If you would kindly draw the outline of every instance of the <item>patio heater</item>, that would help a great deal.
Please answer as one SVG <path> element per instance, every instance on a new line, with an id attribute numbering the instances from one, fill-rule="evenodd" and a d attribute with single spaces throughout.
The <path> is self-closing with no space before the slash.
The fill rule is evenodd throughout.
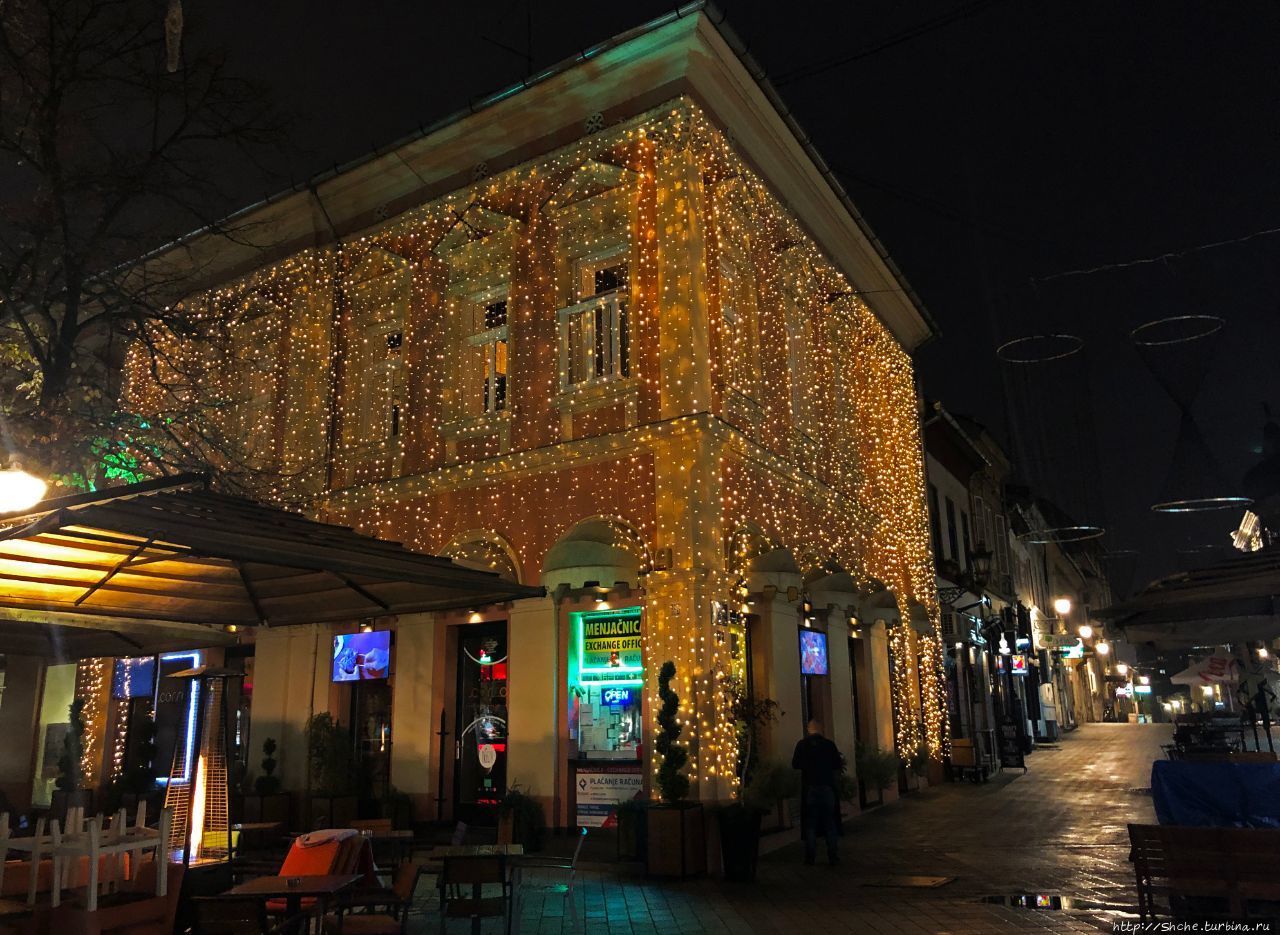
<path id="1" fill-rule="evenodd" d="M 206 878 L 193 889 L 215 892 L 230 885 L 231 838 L 227 760 L 228 742 L 227 679 L 242 674 L 231 670 L 202 665 L 172 674 L 168 678 L 188 680 L 188 690 L 193 695 L 185 728 L 177 743 L 166 788 L 165 805 L 170 815 L 170 859 L 185 866 L 190 880 L 192 871 Z"/>

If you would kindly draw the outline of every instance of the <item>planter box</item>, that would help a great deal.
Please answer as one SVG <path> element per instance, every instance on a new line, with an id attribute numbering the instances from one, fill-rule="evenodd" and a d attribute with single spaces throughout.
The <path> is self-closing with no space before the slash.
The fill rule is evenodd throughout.
<path id="1" fill-rule="evenodd" d="M 701 803 L 681 803 L 673 805 L 652 805 L 646 812 L 647 837 L 646 856 L 646 870 L 649 875 L 682 879 L 705 874 L 706 867 L 705 813 Z"/>
<path id="2" fill-rule="evenodd" d="M 358 799 L 356 795 L 329 797 L 313 796 L 310 801 L 308 828 L 312 830 L 331 828 L 349 828 L 357 818 L 358 810 Z"/>
<path id="3" fill-rule="evenodd" d="M 246 823 L 277 822 L 288 828 L 291 820 L 292 795 L 286 791 L 268 795 L 246 794 L 243 798 L 241 813 L 241 820 Z"/>
<path id="4" fill-rule="evenodd" d="M 646 859 L 647 829 L 646 810 L 619 807 L 616 812 L 617 818 L 617 857 L 619 861 L 642 861 Z"/>
<path id="5" fill-rule="evenodd" d="M 736 807 L 729 807 L 720 810 L 717 816 L 721 843 L 721 857 L 725 880 L 750 882 L 755 879 L 759 852 L 760 830 L 762 814 L 758 811 Z"/>

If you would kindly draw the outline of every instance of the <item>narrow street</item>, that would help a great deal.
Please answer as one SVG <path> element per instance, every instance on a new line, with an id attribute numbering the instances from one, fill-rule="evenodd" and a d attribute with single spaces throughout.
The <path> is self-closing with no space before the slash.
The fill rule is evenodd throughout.
<path id="1" fill-rule="evenodd" d="M 1126 823 L 1155 820 L 1148 789 L 1151 764 L 1171 735 L 1166 725 L 1090 724 L 1030 756 L 1026 775 L 1009 770 L 985 785 L 953 784 L 932 788 L 849 822 L 839 867 L 803 867 L 798 841 L 762 857 L 757 882 L 747 886 L 708 881 L 685 884 L 662 884 L 600 872 L 583 873 L 580 887 L 586 898 L 587 932 L 633 933 L 738 932 L 904 933 L 1079 932 L 1110 931 L 1112 921 L 1134 903 L 1133 880 L 1127 857 Z M 572 931 L 559 897 L 542 904 L 526 904 L 522 932 L 553 933 Z M 1038 894 L 1066 898 L 1069 908 L 1040 910 L 1001 905 L 990 898 Z M 950 877 L 950 881 L 934 887 L 909 886 L 909 877 Z"/>

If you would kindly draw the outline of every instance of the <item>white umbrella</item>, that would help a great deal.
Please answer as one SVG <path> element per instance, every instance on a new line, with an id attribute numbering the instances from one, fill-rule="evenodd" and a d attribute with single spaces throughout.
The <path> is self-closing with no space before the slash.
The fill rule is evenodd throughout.
<path id="1" fill-rule="evenodd" d="M 1182 685 L 1197 686 L 1239 682 L 1240 659 L 1222 652 L 1218 652 L 1195 663 L 1171 677 L 1171 682 Z"/>

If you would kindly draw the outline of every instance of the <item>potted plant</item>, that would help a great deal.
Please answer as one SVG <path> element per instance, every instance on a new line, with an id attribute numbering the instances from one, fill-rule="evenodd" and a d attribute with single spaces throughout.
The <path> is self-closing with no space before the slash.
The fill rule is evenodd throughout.
<path id="1" fill-rule="evenodd" d="M 704 814 L 700 803 L 684 801 L 690 786 L 689 779 L 681 771 L 688 762 L 688 751 L 677 741 L 683 731 L 677 717 L 680 698 L 670 687 L 676 673 L 675 664 L 669 660 L 662 664 L 658 676 L 660 707 L 657 718 L 658 728 L 654 748 L 661 761 L 655 778 L 662 803 L 651 806 L 646 812 L 647 836 L 647 871 L 653 875 L 685 878 L 705 872 L 706 864 Z"/>
<path id="2" fill-rule="evenodd" d="M 58 773 L 51 801 L 51 809 L 54 815 L 65 817 L 68 808 L 82 806 L 88 809 L 91 805 L 91 793 L 84 788 L 84 776 L 82 765 L 85 724 L 83 717 L 84 699 L 77 696 L 69 705 L 68 726 L 62 741 L 62 749 L 57 761 Z"/>
<path id="3" fill-rule="evenodd" d="M 541 850 L 546 821 L 542 804 L 518 785 L 513 783 L 499 805 L 498 814 L 498 840 L 523 845 L 525 852 L 535 852 Z"/>
<path id="4" fill-rule="evenodd" d="M 263 758 L 260 765 L 261 772 L 253 779 L 253 793 L 246 793 L 244 797 L 243 820 L 247 822 L 278 822 L 287 826 L 290 820 L 291 798 L 290 793 L 281 791 L 281 781 L 275 774 L 278 764 L 274 754 L 278 748 L 277 741 L 269 736 L 262 744 Z"/>
<path id="5" fill-rule="evenodd" d="M 753 783 L 759 732 L 777 717 L 778 703 L 772 699 L 755 697 L 742 678 L 726 677 L 721 682 L 730 704 L 730 715 L 734 718 L 737 744 L 737 769 L 738 783 L 736 800 L 718 811 L 717 818 L 720 833 L 723 871 L 726 879 L 748 882 L 754 880 L 758 858 L 761 820 L 772 804 Z"/>
<path id="6" fill-rule="evenodd" d="M 357 770 L 350 734 L 328 712 L 314 715 L 308 724 L 307 733 L 310 798 L 309 824 L 312 829 L 349 827 L 357 815 L 358 799 L 356 794 Z"/>
<path id="7" fill-rule="evenodd" d="M 786 830 L 794 827 L 791 803 L 800 796 L 800 778 L 798 772 L 787 762 L 779 760 L 769 760 L 757 765 L 752 774 L 744 794 L 747 799 L 757 804 L 764 813 L 774 812 L 775 819 L 774 830 Z"/>
<path id="8" fill-rule="evenodd" d="M 917 788 L 919 788 L 921 780 L 927 780 L 930 762 L 928 751 L 926 747 L 920 746 L 912 756 L 909 762 L 910 771 L 916 778 Z"/>
<path id="9" fill-rule="evenodd" d="M 410 795 L 399 790 L 394 786 L 390 786 L 381 803 L 381 817 L 391 820 L 393 828 L 400 829 L 410 829 L 413 820 L 412 807 L 412 799 Z"/>
<path id="10" fill-rule="evenodd" d="M 881 804 L 883 800 L 883 790 L 896 783 L 898 772 L 898 759 L 895 753 L 880 751 L 877 747 L 858 744 L 855 753 L 855 770 L 862 793 L 864 807 L 871 804 L 870 792 L 874 790 L 876 794 L 875 804 Z"/>
<path id="11" fill-rule="evenodd" d="M 631 799 L 619 803 L 615 810 L 617 825 L 617 855 L 619 861 L 639 861 L 645 859 L 647 838 L 646 831 L 646 814 L 648 803 L 640 799 Z"/>

